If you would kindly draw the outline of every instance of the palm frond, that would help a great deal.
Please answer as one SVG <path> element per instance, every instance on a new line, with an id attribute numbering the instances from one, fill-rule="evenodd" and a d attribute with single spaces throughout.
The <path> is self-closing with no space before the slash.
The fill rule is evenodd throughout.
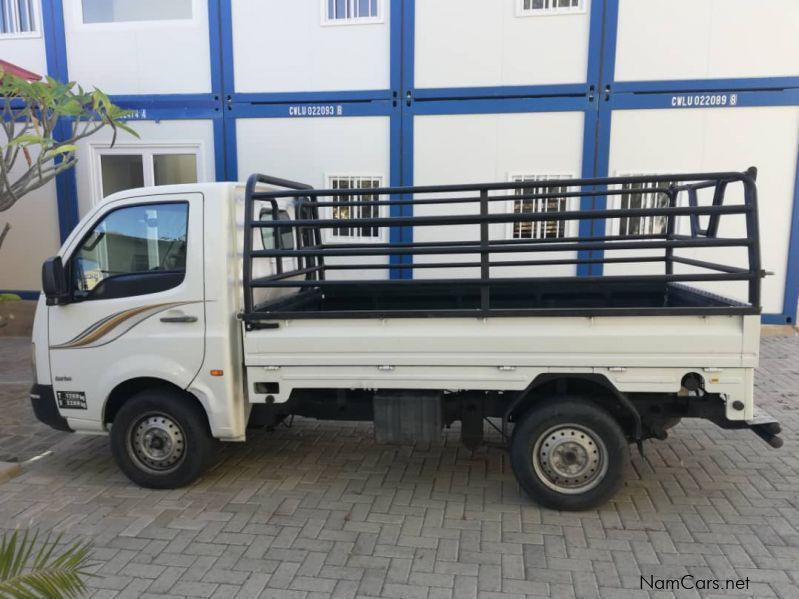
<path id="1" fill-rule="evenodd" d="M 85 578 L 93 576 L 88 570 L 91 547 L 89 542 L 78 542 L 66 548 L 63 552 L 56 554 L 56 550 L 62 537 L 62 533 L 54 538 L 48 533 L 37 548 L 38 530 L 31 535 L 26 529 L 21 536 L 19 531 L 4 533 L 0 542 L 0 599 L 76 599 L 86 592 Z"/>

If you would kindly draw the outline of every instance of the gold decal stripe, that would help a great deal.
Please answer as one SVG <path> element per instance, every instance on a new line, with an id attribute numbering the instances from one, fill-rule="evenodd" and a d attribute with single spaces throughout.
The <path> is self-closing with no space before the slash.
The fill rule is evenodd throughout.
<path id="1" fill-rule="evenodd" d="M 143 315 L 142 321 L 153 314 L 143 314 L 146 312 L 156 313 L 170 308 L 197 302 L 171 302 L 158 304 L 143 306 L 123 311 L 119 313 L 103 319 L 90 327 L 85 331 L 69 341 L 62 344 L 51 346 L 51 349 L 69 349 L 83 347 L 94 343 L 107 335 L 120 325 L 139 315 Z"/>

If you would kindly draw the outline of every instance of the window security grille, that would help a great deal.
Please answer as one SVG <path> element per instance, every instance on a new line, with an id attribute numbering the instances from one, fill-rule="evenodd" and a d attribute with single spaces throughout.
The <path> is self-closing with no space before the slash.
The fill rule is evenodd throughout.
<path id="1" fill-rule="evenodd" d="M 667 216 L 639 216 L 637 217 L 624 217 L 619 220 L 619 235 L 656 235 L 665 234 L 667 229 Z M 647 209 L 668 207 L 669 199 L 666 193 L 652 191 L 641 193 L 626 193 L 621 195 L 621 209 Z M 652 184 L 640 183 L 628 183 L 621 186 L 621 190 L 645 190 L 650 188 Z M 669 183 L 663 183 L 657 187 L 668 187 Z"/>
<path id="2" fill-rule="evenodd" d="M 16 35 L 30 33 L 35 33 L 37 30 L 36 17 L 34 9 L 34 4 L 35 0 L 0 0 L 0 35 Z"/>
<path id="3" fill-rule="evenodd" d="M 521 199 L 513 201 L 513 210 L 514 214 L 529 213 L 549 213 L 566 211 L 568 207 L 567 197 L 556 197 L 561 193 L 569 192 L 568 186 L 544 187 L 536 186 L 534 182 L 561 179 L 568 179 L 570 176 L 535 175 L 513 176 L 513 182 L 523 183 L 524 186 L 516 189 L 516 195 L 546 195 L 555 197 L 536 199 Z M 566 237 L 567 221 L 559 220 L 552 221 L 514 222 L 512 238 L 517 239 L 556 239 Z"/>
<path id="4" fill-rule="evenodd" d="M 360 219 L 380 218 L 379 205 L 353 205 L 353 203 L 376 201 L 380 199 L 379 194 L 364 194 L 355 196 L 339 195 L 334 195 L 332 201 L 337 204 L 332 209 L 332 218 L 337 220 L 348 221 L 351 226 L 344 226 L 332 229 L 331 234 L 332 238 L 348 238 L 355 237 L 380 238 L 380 231 L 378 227 L 358 227 L 356 222 Z M 335 190 L 380 188 L 382 184 L 382 178 L 378 177 L 358 176 L 334 176 L 329 178 L 329 187 Z"/>
<path id="5" fill-rule="evenodd" d="M 379 0 L 327 0 L 327 21 L 351 21 L 368 19 L 372 20 L 379 17 Z"/>
<path id="6" fill-rule="evenodd" d="M 521 0 L 521 10 L 522 14 L 546 14 L 559 13 L 578 12 L 583 10 L 583 4 L 584 0 Z"/>

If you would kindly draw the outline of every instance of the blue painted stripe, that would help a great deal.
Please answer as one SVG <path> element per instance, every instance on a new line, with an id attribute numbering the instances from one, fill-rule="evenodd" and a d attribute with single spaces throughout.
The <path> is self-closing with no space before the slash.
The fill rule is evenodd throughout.
<path id="1" fill-rule="evenodd" d="M 68 81 L 66 42 L 64 28 L 63 6 L 60 0 L 42 0 L 42 28 L 44 37 L 47 68 L 48 75 L 61 81 Z M 62 243 L 79 221 L 78 214 L 77 188 L 74 168 L 66 171 L 55 178 L 59 232 Z M 68 139 L 71 135 L 71 124 L 60 118 L 54 130 L 54 137 L 59 140 Z M 56 164 L 61 161 L 61 156 L 55 159 Z"/>
<path id="2" fill-rule="evenodd" d="M 217 118 L 213 119 L 214 158 L 215 177 L 215 181 L 223 181 L 227 180 L 227 174 L 225 138 L 225 120 L 220 116 Z M 235 123 L 231 123 L 233 126 Z"/>
<path id="3" fill-rule="evenodd" d="M 456 100 L 426 101 L 413 104 L 412 111 L 414 115 L 461 114 L 492 114 L 534 112 L 555 112 L 574 111 L 591 109 L 594 105 L 585 95 L 578 97 L 540 98 L 523 98 L 487 100 Z"/>
<path id="4" fill-rule="evenodd" d="M 610 147 L 612 124 L 612 112 L 605 101 L 601 101 L 597 117 L 595 149 L 596 154 L 594 176 L 600 178 L 609 176 Z M 605 235 L 606 219 L 596 219 L 591 222 L 590 235 L 596 236 Z M 599 210 L 605 210 L 607 206 L 607 195 L 599 195 L 595 197 L 593 207 Z M 593 276 L 601 276 L 604 271 L 604 265 L 600 263 L 590 265 L 590 271 Z M 591 258 L 601 260 L 604 256 L 604 250 L 596 250 L 591 253 Z M 595 188 L 598 192 L 607 191 L 607 185 L 600 185 Z"/>
<path id="5" fill-rule="evenodd" d="M 648 93 L 706 91 L 742 91 L 746 90 L 753 91 L 775 91 L 794 88 L 799 88 L 799 77 L 755 77 L 751 78 L 730 78 L 683 80 L 644 81 L 635 81 L 613 82 L 613 93 Z"/>
<path id="6" fill-rule="evenodd" d="M 212 92 L 216 101 L 220 100 L 223 89 L 223 54 L 220 11 L 221 11 L 219 0 L 208 0 L 209 43 L 209 54 Z"/>
<path id="7" fill-rule="evenodd" d="M 381 90 L 352 90 L 340 91 L 336 90 L 326 91 L 246 93 L 232 93 L 231 102 L 238 103 L 279 104 L 284 103 L 307 102 L 361 102 L 375 100 L 386 100 L 392 98 L 392 92 L 388 89 Z"/>
<path id="8" fill-rule="evenodd" d="M 232 4 L 229 0 L 217 0 L 219 3 L 219 10 L 215 14 L 219 19 L 219 39 L 221 55 L 221 91 L 224 95 L 224 101 L 226 102 L 231 99 L 235 89 L 233 47 Z"/>
<path id="9" fill-rule="evenodd" d="M 585 111 L 584 116 L 583 147 L 582 169 L 581 176 L 585 178 L 591 178 L 595 176 L 596 164 L 596 135 L 599 122 L 597 113 L 594 106 Z M 582 219 L 579 223 L 579 235 L 585 237 L 592 235 L 593 221 Z M 580 200 L 579 210 L 590 210 L 595 207 L 594 196 L 582 196 Z M 592 272 L 592 263 L 579 263 L 577 267 L 577 276 L 591 276 Z M 589 260 L 592 256 L 592 252 L 588 250 L 580 250 L 577 255 L 579 260 Z M 580 191 L 588 192 L 594 188 L 583 186 Z"/>
<path id="10" fill-rule="evenodd" d="M 215 106 L 217 102 L 215 94 L 211 93 L 199 93 L 195 94 L 168 94 L 110 95 L 109 97 L 114 103 L 124 107 L 145 108 L 174 108 L 197 109 L 211 108 Z"/>
<path id="11" fill-rule="evenodd" d="M 38 300 L 40 295 L 40 291 L 34 290 L 6 290 L 2 289 L 4 290 L 0 290 L 0 294 L 13 294 L 18 296 L 24 300 Z"/>
<path id="12" fill-rule="evenodd" d="M 589 37 L 587 64 L 586 81 L 589 87 L 588 93 L 595 92 L 600 83 L 602 68 L 602 51 L 604 40 L 605 0 L 592 0 L 590 10 Z"/>
<path id="13" fill-rule="evenodd" d="M 431 100 L 464 99 L 498 99 L 532 97 L 578 96 L 587 94 L 589 90 L 589 85 L 585 83 L 577 83 L 573 84 L 562 84 L 519 86 L 473 87 L 438 88 L 418 88 L 413 91 L 413 96 L 416 101 Z"/>
<path id="14" fill-rule="evenodd" d="M 794 188 L 794 203 L 792 215 L 785 288 L 783 310 L 786 322 L 793 324 L 797 324 L 797 302 L 799 302 L 799 153 L 798 151 Z"/>
<path id="15" fill-rule="evenodd" d="M 684 93 L 678 92 L 651 94 L 611 94 L 610 99 L 606 102 L 613 110 L 628 109 L 666 109 L 689 110 L 709 108 L 720 109 L 740 107 L 775 106 L 790 106 L 799 105 L 799 88 L 780 91 L 747 91 L 725 92 L 692 92 Z M 724 105 L 708 103 L 724 97 Z M 696 99 L 701 99 L 706 105 L 696 106 Z M 692 106 L 687 106 L 688 101 L 692 102 Z"/>
<path id="16" fill-rule="evenodd" d="M 240 104 L 234 103 L 225 113 L 225 117 L 240 118 L 339 118 L 351 116 L 391 116 L 393 108 L 390 100 L 356 103 L 317 103 L 255 104 Z"/>
<path id="17" fill-rule="evenodd" d="M 402 91 L 401 93 L 403 102 L 407 99 L 412 97 L 415 91 L 415 0 L 402 0 L 402 62 L 401 69 Z"/>
<path id="18" fill-rule="evenodd" d="M 390 44 L 390 68 L 391 106 L 389 147 L 390 163 L 390 182 L 392 186 L 402 186 L 402 110 L 399 97 L 402 89 L 403 41 L 403 3 L 397 0 L 390 2 L 389 26 Z M 403 242 L 404 231 L 402 227 L 391 227 L 389 231 L 389 241 L 393 244 Z M 388 263 L 393 266 L 408 263 L 409 256 L 391 255 Z M 390 279 L 397 279 L 406 278 L 406 269 L 392 268 L 388 271 Z M 406 212 L 403 206 L 393 204 L 390 208 L 390 216 L 399 217 L 404 216 Z M 392 195 L 389 199 L 394 200 L 402 199 L 402 195 Z"/>
<path id="19" fill-rule="evenodd" d="M 237 140 L 236 119 L 232 117 L 228 118 L 227 112 L 223 121 L 224 149 L 225 160 L 224 161 L 224 175 L 223 180 L 230 181 L 239 181 L 237 157 L 238 153 Z"/>
<path id="20" fill-rule="evenodd" d="M 761 315 L 761 323 L 765 325 L 778 325 L 795 324 L 795 318 L 792 320 L 784 314 L 772 314 L 770 313 Z"/>

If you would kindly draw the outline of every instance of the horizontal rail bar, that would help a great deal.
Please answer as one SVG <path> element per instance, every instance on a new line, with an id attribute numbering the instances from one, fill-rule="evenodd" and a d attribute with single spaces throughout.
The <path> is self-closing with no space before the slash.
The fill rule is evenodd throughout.
<path id="1" fill-rule="evenodd" d="M 243 315 L 243 320 L 252 322 L 297 319 L 388 318 L 477 317 L 482 318 L 487 316 L 506 317 L 520 316 L 539 317 L 551 316 L 566 317 L 639 316 L 654 316 L 667 315 L 671 316 L 740 315 L 759 314 L 759 308 L 746 305 L 734 306 L 670 307 L 617 307 L 595 308 L 537 308 L 515 309 L 492 309 L 487 312 L 477 309 L 384 310 L 320 311 L 311 312 L 282 310 L 273 312 L 258 312 Z"/>
<path id="2" fill-rule="evenodd" d="M 548 252 L 594 250 L 601 250 L 605 249 L 609 251 L 639 249 L 691 248 L 712 247 L 747 247 L 753 242 L 746 238 L 717 239 L 713 238 L 686 239 L 646 241 L 620 242 L 607 243 L 601 242 L 587 242 L 536 244 L 529 246 L 523 243 L 516 245 L 501 245 L 489 244 L 489 251 L 493 253 L 522 253 L 526 251 Z M 469 246 L 462 247 L 448 246 L 442 250 L 432 247 L 416 248 L 396 247 L 387 244 L 382 248 L 363 248 L 340 249 L 333 247 L 322 249 L 267 250 L 252 251 L 253 257 L 295 257 L 318 256 L 332 257 L 340 256 L 434 255 L 463 254 L 480 253 L 479 247 Z"/>
<path id="3" fill-rule="evenodd" d="M 487 202 L 493 202 L 519 200 L 553 199 L 581 197 L 628 195 L 641 195 L 653 193 L 667 194 L 671 192 L 671 188 L 638 188 L 636 189 L 613 189 L 605 191 L 587 190 L 579 190 L 556 193 L 542 194 L 519 194 L 495 196 L 487 196 Z M 315 205 L 319 207 L 363 206 L 422 205 L 456 204 L 477 203 L 481 202 L 481 196 L 465 196 L 463 197 L 421 198 L 390 200 L 359 200 L 355 201 L 349 200 L 345 203 L 334 201 L 318 201 Z M 362 193 L 351 193 L 346 195 L 380 195 L 367 188 L 358 191 Z M 519 183 L 517 188 L 534 187 L 533 181 L 527 184 Z M 330 195 L 344 195 L 338 193 Z"/>
<path id="4" fill-rule="evenodd" d="M 653 256 L 651 257 L 636 257 L 604 259 L 600 258 L 590 259 L 567 259 L 536 261 L 511 261 L 489 262 L 489 267 L 536 266 L 568 265 L 610 263 L 612 264 L 648 262 L 664 262 L 665 258 L 661 256 Z M 350 264 L 326 265 L 324 269 L 341 271 L 350 270 L 360 270 L 407 269 L 458 268 L 481 267 L 479 262 L 417 262 L 412 265 L 404 264 Z"/>
<path id="5" fill-rule="evenodd" d="M 642 216 L 678 216 L 728 214 L 747 214 L 751 207 L 744 205 L 732 206 L 666 207 L 635 209 L 591 210 L 575 210 L 558 212 L 516 213 L 501 213 L 461 215 L 363 218 L 350 221 L 339 219 L 298 220 L 288 221 L 256 220 L 250 225 L 255 228 L 273 228 L 290 226 L 325 229 L 330 228 L 358 228 L 404 226 L 452 226 L 491 223 L 496 224 L 519 222 L 559 221 L 620 218 Z"/>
<path id="6" fill-rule="evenodd" d="M 602 236 L 574 236 L 558 238 L 557 242 L 589 242 L 612 241 L 640 241 L 644 240 L 651 241 L 668 239 L 666 234 L 653 234 L 651 235 L 624 235 Z M 473 245 L 479 248 L 480 242 L 476 240 L 462 240 L 460 241 L 410 242 L 391 242 L 391 247 L 413 248 L 436 247 L 465 247 Z M 387 242 L 365 243 L 344 243 L 338 241 L 327 246 L 306 246 L 307 249 L 318 249 L 324 247 L 333 247 L 343 249 L 354 249 L 383 248 L 387 247 Z M 496 239 L 491 241 L 491 245 L 511 245 L 523 243 L 525 246 L 552 243 L 554 239 L 540 238 L 525 238 L 521 239 Z M 686 239 L 695 239 L 690 236 L 686 236 Z"/>
<path id="7" fill-rule="evenodd" d="M 720 264 L 707 261 L 699 260 L 685 257 L 673 256 L 672 261 L 681 264 L 725 272 L 730 273 L 748 273 L 750 270 Z"/>
<path id="8" fill-rule="evenodd" d="M 603 186 L 619 184 L 650 183 L 669 183 L 685 181 L 715 181 L 722 179 L 732 182 L 741 181 L 754 181 L 748 174 L 737 172 L 720 172 L 714 173 L 679 174 L 630 177 L 595 178 L 544 180 L 535 182 L 537 187 L 552 187 Z M 404 186 L 372 188 L 370 193 L 376 193 L 381 195 L 472 191 L 512 189 L 520 187 L 519 182 L 498 182 L 496 183 L 413 186 Z M 315 197 L 327 195 L 350 195 L 357 194 L 359 190 L 312 189 L 303 191 L 301 195 L 290 191 L 256 192 L 252 195 L 252 199 L 280 198 L 299 196 Z"/>
<path id="9" fill-rule="evenodd" d="M 659 275 L 631 275 L 597 277 L 589 276 L 576 278 L 566 275 L 559 277 L 531 277 L 439 279 L 416 279 L 376 280 L 363 279 L 351 280 L 295 281 L 266 281 L 262 283 L 252 282 L 253 287 L 317 287 L 321 289 L 325 287 L 396 287 L 447 286 L 454 285 L 477 286 L 489 283 L 496 285 L 518 285 L 527 283 L 546 284 L 565 281 L 577 285 L 589 285 L 601 282 L 611 282 L 615 280 L 626 283 L 669 282 L 747 281 L 759 278 L 757 274 L 748 272 L 744 274 L 730 273 L 683 274 Z"/>

